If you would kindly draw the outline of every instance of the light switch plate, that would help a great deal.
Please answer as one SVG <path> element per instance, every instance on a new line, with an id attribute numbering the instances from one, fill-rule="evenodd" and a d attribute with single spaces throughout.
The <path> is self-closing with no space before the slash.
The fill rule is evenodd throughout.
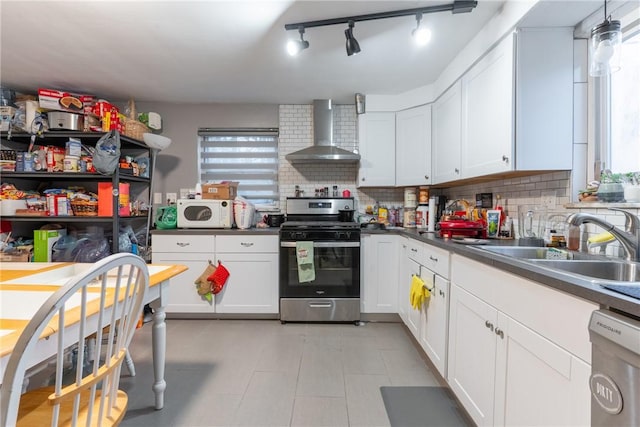
<path id="1" fill-rule="evenodd" d="M 162 204 L 163 202 L 162 197 L 162 193 L 158 192 L 154 192 L 156 193 L 153 193 L 153 204 Z"/>

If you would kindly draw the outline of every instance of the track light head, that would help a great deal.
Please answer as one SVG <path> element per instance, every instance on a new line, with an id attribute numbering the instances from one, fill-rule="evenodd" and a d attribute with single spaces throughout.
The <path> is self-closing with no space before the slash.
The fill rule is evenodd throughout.
<path id="1" fill-rule="evenodd" d="M 345 30 L 346 44 L 346 51 L 348 56 L 351 56 L 360 52 L 361 50 L 359 44 L 353 35 L 353 30 L 354 24 L 353 20 L 348 22 L 349 28 Z"/>
<path id="2" fill-rule="evenodd" d="M 431 38 L 431 31 L 427 28 L 421 25 L 422 13 L 417 13 L 416 16 L 417 26 L 412 32 L 412 36 L 418 46 L 423 46 L 427 44 Z"/>
<path id="3" fill-rule="evenodd" d="M 287 51 L 290 56 L 295 56 L 303 50 L 309 48 L 309 42 L 303 39 L 303 35 L 305 31 L 304 27 L 300 26 L 298 29 L 300 36 L 300 40 L 289 40 L 287 44 Z"/>

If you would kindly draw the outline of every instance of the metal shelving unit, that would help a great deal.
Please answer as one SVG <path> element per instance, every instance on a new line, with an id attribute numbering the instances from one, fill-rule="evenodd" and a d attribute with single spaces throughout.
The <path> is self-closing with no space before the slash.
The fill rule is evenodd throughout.
<path id="1" fill-rule="evenodd" d="M 149 203 L 151 199 L 151 175 L 154 169 L 152 151 L 144 142 L 128 137 L 120 135 L 121 147 L 121 155 L 138 155 L 147 153 L 149 160 L 149 178 L 120 173 L 118 168 L 114 174 L 109 176 L 96 173 L 63 172 L 2 172 L 2 182 L 13 183 L 24 180 L 40 183 L 44 181 L 57 182 L 72 182 L 77 185 L 87 182 L 94 183 L 101 181 L 110 181 L 113 189 L 119 189 L 119 183 L 139 183 L 146 186 L 146 191 Z M 118 207 L 119 201 L 119 192 L 114 192 L 112 205 L 113 209 L 113 215 L 109 217 L 103 216 L 2 216 L 0 219 L 16 223 L 88 223 L 111 224 L 112 238 L 112 252 L 116 254 L 119 250 L 119 231 L 122 224 L 145 220 L 145 242 L 138 242 L 149 247 L 149 227 L 151 211 L 146 215 L 126 216 L 120 216 Z M 65 142 L 72 138 L 80 139 L 84 145 L 93 146 L 105 133 L 96 132 L 50 131 L 35 137 L 35 145 L 43 145 L 64 146 Z M 7 132 L 0 132 L 3 147 L 26 152 L 32 139 L 32 134 L 12 132 L 10 136 Z"/>

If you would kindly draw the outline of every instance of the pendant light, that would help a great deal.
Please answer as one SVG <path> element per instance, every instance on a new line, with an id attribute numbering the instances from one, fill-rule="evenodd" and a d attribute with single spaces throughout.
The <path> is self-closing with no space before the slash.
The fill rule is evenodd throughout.
<path id="1" fill-rule="evenodd" d="M 617 20 L 611 20 L 611 16 L 607 16 L 607 4 L 604 0 L 604 14 L 605 20 L 601 23 L 592 28 L 589 46 L 590 64 L 589 72 L 591 76 L 598 77 L 606 76 L 620 69 L 620 49 L 622 36 L 621 33 L 621 23 Z"/>

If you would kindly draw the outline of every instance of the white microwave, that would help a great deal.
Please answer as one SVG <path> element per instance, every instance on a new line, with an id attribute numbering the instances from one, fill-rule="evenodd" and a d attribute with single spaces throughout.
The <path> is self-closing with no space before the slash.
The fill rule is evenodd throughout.
<path id="1" fill-rule="evenodd" d="M 191 199 L 178 199 L 177 204 L 177 228 L 231 228 L 233 223 L 233 202 L 229 200 Z"/>

